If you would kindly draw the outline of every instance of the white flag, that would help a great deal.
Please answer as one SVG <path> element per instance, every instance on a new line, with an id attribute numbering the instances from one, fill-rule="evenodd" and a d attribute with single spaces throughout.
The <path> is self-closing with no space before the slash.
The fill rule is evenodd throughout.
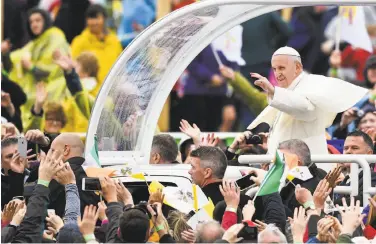
<path id="1" fill-rule="evenodd" d="M 163 194 L 165 195 L 165 199 L 168 205 L 184 213 L 188 214 L 189 212 L 194 210 L 194 203 L 193 205 L 194 200 L 194 196 L 191 188 L 171 187 L 167 187 L 163 188 Z M 202 208 L 207 205 L 209 201 L 204 193 L 200 187 L 196 187 L 198 204 L 198 209 Z"/>
<path id="2" fill-rule="evenodd" d="M 365 50 L 373 54 L 373 48 L 371 39 L 367 31 L 365 19 L 365 15 L 363 7 L 359 6 L 342 6 L 339 10 L 339 15 L 332 20 L 328 26 L 325 32 L 325 36 L 330 39 L 335 40 L 336 38 L 336 32 L 338 23 L 338 18 L 341 18 L 340 35 L 340 40 L 345 41 L 351 44 L 355 48 L 360 48 Z"/>
<path id="3" fill-rule="evenodd" d="M 198 225 L 212 220 L 212 219 L 205 210 L 206 209 L 201 209 L 190 218 L 187 222 L 188 225 L 194 230 L 196 230 L 197 226 Z"/>
<path id="4" fill-rule="evenodd" d="M 213 49 L 215 50 L 222 51 L 222 52 L 228 61 L 235 62 L 239 63 L 237 64 L 241 66 L 242 66 L 246 64 L 244 60 L 241 55 L 242 43 L 242 38 L 243 28 L 240 24 L 222 35 L 212 42 Z"/>
<path id="5" fill-rule="evenodd" d="M 313 178 L 313 177 L 307 166 L 297 166 L 288 172 L 288 178 L 292 176 L 294 178 L 301 179 L 299 180 L 306 181 L 310 179 Z"/>

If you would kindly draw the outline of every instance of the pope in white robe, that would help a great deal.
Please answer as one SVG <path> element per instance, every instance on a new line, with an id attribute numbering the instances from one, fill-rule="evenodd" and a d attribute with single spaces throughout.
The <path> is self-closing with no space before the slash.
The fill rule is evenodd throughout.
<path id="1" fill-rule="evenodd" d="M 268 141 L 268 153 L 274 153 L 281 142 L 292 139 L 302 139 L 308 146 L 312 154 L 328 154 L 325 129 L 331 125 L 337 114 L 346 110 L 354 106 L 367 93 L 366 89 L 351 84 L 342 80 L 318 75 L 309 74 L 303 71 L 303 67 L 299 53 L 295 49 L 288 47 L 283 47 L 274 52 L 271 62 L 278 86 L 274 87 L 267 79 L 256 73 L 251 73 L 252 77 L 256 78 L 255 84 L 263 89 L 268 95 L 269 105 L 260 114 L 247 128 L 252 129 L 263 122 L 269 124 L 270 130 Z"/>

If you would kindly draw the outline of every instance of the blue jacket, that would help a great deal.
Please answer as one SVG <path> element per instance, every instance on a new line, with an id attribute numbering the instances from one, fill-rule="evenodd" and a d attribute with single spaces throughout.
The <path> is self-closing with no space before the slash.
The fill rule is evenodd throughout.
<path id="1" fill-rule="evenodd" d="M 208 46 L 195 58 L 187 68 L 188 73 L 181 81 L 184 87 L 184 94 L 189 95 L 220 95 L 224 96 L 227 92 L 227 84 L 225 81 L 220 87 L 213 87 L 211 84 L 211 77 L 216 74 L 220 76 L 219 65 L 216 60 L 211 46 Z M 238 63 L 228 61 L 220 50 L 218 54 L 223 64 L 235 70 L 239 69 Z"/>
<path id="2" fill-rule="evenodd" d="M 155 19 L 156 7 L 156 0 L 123 0 L 123 17 L 120 25 L 118 29 L 118 37 L 123 47 L 126 47 L 139 33 L 134 30 L 132 26 L 134 22 L 141 25 L 145 28 L 152 24 Z"/>

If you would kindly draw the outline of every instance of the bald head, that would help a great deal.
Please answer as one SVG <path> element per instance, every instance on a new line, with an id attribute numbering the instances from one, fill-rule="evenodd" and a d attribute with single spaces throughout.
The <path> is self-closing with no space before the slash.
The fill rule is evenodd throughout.
<path id="1" fill-rule="evenodd" d="M 74 157 L 82 157 L 84 152 L 84 145 L 82 141 L 79 136 L 74 134 L 68 133 L 63 133 L 56 137 L 55 139 L 52 143 L 51 146 L 51 150 L 54 151 L 58 151 L 63 154 L 63 160 L 66 161 L 71 158 Z"/>
<path id="2" fill-rule="evenodd" d="M 200 224 L 197 229 L 197 235 L 195 244 L 196 243 L 212 243 L 217 240 L 221 239 L 224 233 L 223 229 L 219 223 L 215 221 L 210 221 L 203 224 Z"/>
<path id="3" fill-rule="evenodd" d="M 303 72 L 303 68 L 300 55 L 296 50 L 290 47 L 282 47 L 273 54 L 271 62 L 275 77 L 279 86 L 285 88 L 289 87 L 294 80 Z"/>

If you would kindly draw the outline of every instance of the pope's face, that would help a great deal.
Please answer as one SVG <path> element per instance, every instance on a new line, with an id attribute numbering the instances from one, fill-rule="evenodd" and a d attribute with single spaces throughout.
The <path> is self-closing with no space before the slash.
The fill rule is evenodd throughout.
<path id="1" fill-rule="evenodd" d="M 273 56 L 272 61 L 272 67 L 279 87 L 285 88 L 289 87 L 289 86 L 298 75 L 299 71 L 297 65 L 292 59 L 292 58 L 286 55 L 276 55 L 278 56 Z"/>

